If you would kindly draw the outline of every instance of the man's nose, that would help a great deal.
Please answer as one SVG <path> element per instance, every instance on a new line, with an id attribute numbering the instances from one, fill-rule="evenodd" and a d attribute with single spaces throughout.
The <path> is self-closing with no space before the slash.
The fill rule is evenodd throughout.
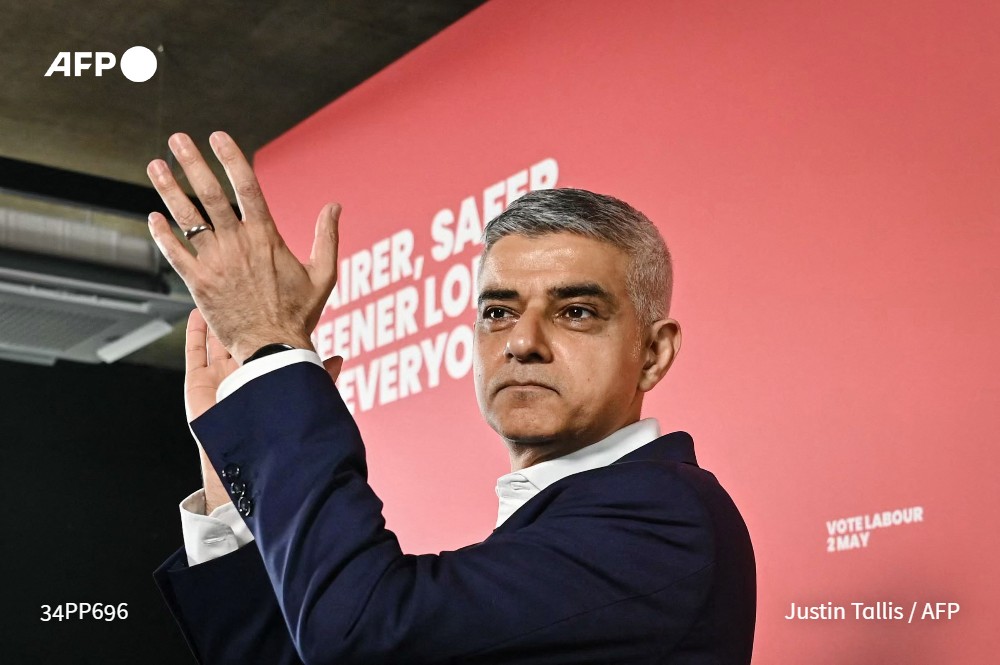
<path id="1" fill-rule="evenodd" d="M 551 351 L 549 346 L 543 317 L 534 313 L 524 312 L 510 330 L 504 352 L 507 359 L 515 359 L 521 362 L 551 362 Z"/>

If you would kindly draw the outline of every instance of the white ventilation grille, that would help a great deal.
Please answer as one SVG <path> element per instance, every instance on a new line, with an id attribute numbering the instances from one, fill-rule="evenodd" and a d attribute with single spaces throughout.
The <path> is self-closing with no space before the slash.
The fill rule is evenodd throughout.
<path id="1" fill-rule="evenodd" d="M 116 322 L 114 318 L 106 316 L 97 316 L 81 312 L 69 312 L 53 308 L 44 308 L 37 305 L 30 306 L 17 302 L 10 302 L 0 295 L 0 339 L 3 345 L 16 349 L 30 349 L 54 355 L 64 353 L 94 337 L 112 329 Z"/>
<path id="2" fill-rule="evenodd" d="M 113 362 L 167 334 L 175 323 L 184 318 L 194 305 L 187 295 L 167 295 L 134 289 L 0 267 L 0 358 L 47 364 L 63 359 L 92 363 Z"/>

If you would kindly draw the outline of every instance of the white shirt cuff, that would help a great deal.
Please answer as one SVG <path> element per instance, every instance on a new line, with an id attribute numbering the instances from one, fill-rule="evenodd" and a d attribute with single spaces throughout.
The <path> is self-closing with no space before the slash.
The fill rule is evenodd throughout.
<path id="1" fill-rule="evenodd" d="M 205 515 L 205 496 L 203 488 L 191 494 L 179 504 L 183 537 L 187 559 L 189 566 L 197 565 L 233 552 L 254 540 L 253 534 L 245 524 L 232 503 L 228 502 L 218 507 L 209 515 Z"/>
<path id="2" fill-rule="evenodd" d="M 310 362 L 322 368 L 323 364 L 316 352 L 308 349 L 292 349 L 265 356 L 240 367 L 222 381 L 217 390 L 217 402 L 220 402 L 250 381 L 267 373 L 298 362 Z"/>

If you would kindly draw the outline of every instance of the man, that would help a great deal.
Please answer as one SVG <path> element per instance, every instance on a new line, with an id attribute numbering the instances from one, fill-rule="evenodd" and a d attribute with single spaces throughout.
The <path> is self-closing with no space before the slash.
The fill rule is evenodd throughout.
<path id="1" fill-rule="evenodd" d="M 217 131 L 209 141 L 234 187 L 244 219 L 235 216 L 219 184 L 187 135 L 173 135 L 169 144 L 211 219 L 203 221 L 161 160 L 150 163 L 149 176 L 172 214 L 198 251 L 196 259 L 171 233 L 164 215 L 150 215 L 152 237 L 191 290 L 197 304 L 188 327 L 186 397 L 189 420 L 202 452 L 206 490 L 181 504 L 185 519 L 185 545 L 158 570 L 155 577 L 197 658 L 206 663 L 749 663 L 755 618 L 755 568 L 749 536 L 737 509 L 713 476 L 697 467 L 691 438 L 683 431 L 661 436 L 656 420 L 639 420 L 643 396 L 662 379 L 680 348 L 680 326 L 667 316 L 671 284 L 668 250 L 648 218 L 621 201 L 576 189 L 528 193 L 487 226 L 480 274 L 473 371 L 482 415 L 508 446 L 512 471 L 497 482 L 501 503 L 497 527 L 484 542 L 438 555 L 404 555 L 381 515 L 381 503 L 368 484 L 362 439 L 332 380 L 339 373 L 339 358 L 323 367 L 308 338 L 335 282 L 338 205 L 326 206 L 320 216 L 310 263 L 302 266 L 282 244 L 252 170 L 231 138 Z"/>

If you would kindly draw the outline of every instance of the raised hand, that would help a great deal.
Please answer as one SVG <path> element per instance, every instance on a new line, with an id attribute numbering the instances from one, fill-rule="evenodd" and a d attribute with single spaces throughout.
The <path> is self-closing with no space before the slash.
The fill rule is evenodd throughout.
<path id="1" fill-rule="evenodd" d="M 340 206 L 334 203 L 324 206 L 316 222 L 315 238 L 309 262 L 303 265 L 292 254 L 277 231 L 252 168 L 235 142 L 224 132 L 214 132 L 210 138 L 211 147 L 224 168 L 236 194 L 242 218 L 235 216 L 223 189 L 188 135 L 176 133 L 167 142 L 209 216 L 205 221 L 177 183 L 164 160 L 152 160 L 147 169 L 148 176 L 181 229 L 187 232 L 202 226 L 209 228 L 190 237 L 198 256 L 192 255 L 170 230 L 168 220 L 157 211 L 149 215 L 150 231 L 158 247 L 186 284 L 208 326 L 237 361 L 242 362 L 260 347 L 272 343 L 286 343 L 299 348 L 312 348 L 310 337 L 337 278 L 337 237 Z"/>
<path id="2" fill-rule="evenodd" d="M 216 404 L 217 389 L 223 380 L 239 367 L 239 363 L 233 358 L 215 334 L 209 330 L 207 323 L 198 309 L 193 309 L 189 317 L 186 332 L 185 354 L 186 368 L 184 390 L 186 414 L 190 423 Z"/>

